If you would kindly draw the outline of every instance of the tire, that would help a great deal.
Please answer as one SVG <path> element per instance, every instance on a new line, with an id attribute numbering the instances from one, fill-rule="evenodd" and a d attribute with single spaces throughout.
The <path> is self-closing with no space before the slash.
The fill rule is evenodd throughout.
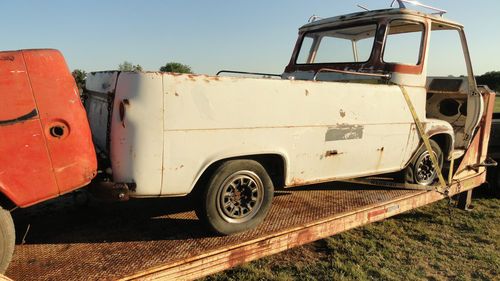
<path id="1" fill-rule="evenodd" d="M 231 160 L 224 163 L 216 169 L 207 183 L 204 190 L 201 194 L 199 202 L 196 208 L 196 213 L 199 219 L 213 232 L 217 234 L 226 235 L 245 231 L 254 228 L 261 223 L 267 214 L 271 205 L 274 192 L 274 187 L 272 181 L 263 166 L 258 162 L 251 160 Z"/>
<path id="2" fill-rule="evenodd" d="M 12 258 L 14 250 L 15 242 L 15 230 L 13 221 L 10 212 L 0 207 L 0 273 L 5 273 Z"/>
<path id="3" fill-rule="evenodd" d="M 407 168 L 405 170 L 405 182 L 415 184 L 423 185 L 425 186 L 433 184 L 438 178 L 438 174 L 433 165 L 430 156 L 430 152 L 428 152 L 425 146 L 421 146 L 415 154 Z M 443 168 L 443 160 L 444 156 L 440 147 L 435 141 L 431 139 L 430 142 L 433 151 L 438 161 L 440 167 Z"/>

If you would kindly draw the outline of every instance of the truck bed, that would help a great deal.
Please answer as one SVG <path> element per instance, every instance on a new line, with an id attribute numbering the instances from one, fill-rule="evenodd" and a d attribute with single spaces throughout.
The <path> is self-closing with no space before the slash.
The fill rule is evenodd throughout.
<path id="1" fill-rule="evenodd" d="M 18 244 L 12 263 L 6 275 L 15 280 L 109 280 L 146 278 L 167 280 L 196 279 L 262 257 L 323 238 L 362 225 L 377 221 L 438 200 L 445 197 L 437 192 L 392 189 L 338 182 L 276 191 L 271 211 L 262 225 L 254 230 L 240 234 L 226 237 L 210 235 L 203 229 L 189 204 L 189 198 L 145 199 L 110 205 L 94 201 L 87 207 L 74 207 L 71 198 L 67 197 L 15 213 L 19 236 L 17 241 L 21 241 L 29 224 L 24 244 Z M 484 172 L 451 188 L 452 194 L 472 188 L 484 179 Z M 143 200 L 149 200 L 147 205 Z"/>

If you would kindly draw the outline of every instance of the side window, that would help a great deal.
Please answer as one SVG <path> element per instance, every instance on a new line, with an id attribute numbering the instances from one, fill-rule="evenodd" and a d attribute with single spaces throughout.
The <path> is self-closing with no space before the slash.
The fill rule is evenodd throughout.
<path id="1" fill-rule="evenodd" d="M 433 25 L 430 39 L 427 63 L 427 70 L 428 76 L 444 76 L 442 77 L 453 76 L 458 77 L 463 76 L 467 76 L 467 70 L 465 58 L 460 37 L 458 30 L 452 29 L 448 29 L 444 26 L 437 25 Z M 446 58 L 446 63 L 443 63 L 443 58 Z"/>
<path id="2" fill-rule="evenodd" d="M 357 61 L 364 62 L 368 61 L 370 57 L 372 50 L 374 42 L 374 38 L 372 36 L 371 38 L 367 38 L 359 40 L 355 42 L 355 48 L 357 52 L 357 57 L 358 55 Z"/>
<path id="3" fill-rule="evenodd" d="M 308 36 L 305 36 L 303 40 L 299 54 L 299 55 L 297 58 L 297 62 L 300 63 L 308 63 L 309 58 L 312 46 L 313 46 L 314 39 Z"/>
<path id="4" fill-rule="evenodd" d="M 421 61 L 422 46 L 424 29 L 424 25 L 420 23 L 403 20 L 395 20 L 390 22 L 388 34 L 386 39 L 383 60 L 388 63 L 394 63 L 410 65 L 419 65 Z"/>

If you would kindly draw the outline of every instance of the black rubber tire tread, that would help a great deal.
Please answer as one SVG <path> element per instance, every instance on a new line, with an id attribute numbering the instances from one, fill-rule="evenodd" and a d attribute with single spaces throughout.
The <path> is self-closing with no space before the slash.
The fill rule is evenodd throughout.
<path id="1" fill-rule="evenodd" d="M 10 212 L 0 207 L 0 273 L 5 273 L 12 258 L 14 250 L 15 244 L 15 229 L 13 221 Z"/>
<path id="2" fill-rule="evenodd" d="M 274 194 L 274 187 L 272 181 L 264 167 L 256 161 L 252 160 L 230 160 L 223 163 L 214 171 L 200 196 L 197 206 L 195 210 L 198 217 L 205 225 L 209 230 L 217 234 L 224 235 L 228 235 L 252 229 L 259 225 L 264 219 L 268 212 L 271 205 Z M 224 220 L 219 214 L 217 210 L 216 203 L 218 190 L 227 177 L 240 170 L 245 170 L 254 171 L 261 180 L 263 184 L 264 196 L 262 204 L 256 215 L 249 221 L 242 223 L 230 223 Z"/>
<path id="3" fill-rule="evenodd" d="M 422 145 L 412 158 L 411 162 L 405 170 L 404 175 L 404 180 L 408 183 L 416 183 L 416 181 L 414 175 L 414 171 L 413 171 L 416 164 L 415 162 L 416 162 L 421 154 L 427 151 L 426 146 Z M 431 139 L 429 141 L 432 148 L 435 153 L 436 153 L 440 167 L 443 169 L 444 156 L 441 148 L 438 143 Z M 435 180 L 439 179 L 437 178 L 437 176 Z"/>

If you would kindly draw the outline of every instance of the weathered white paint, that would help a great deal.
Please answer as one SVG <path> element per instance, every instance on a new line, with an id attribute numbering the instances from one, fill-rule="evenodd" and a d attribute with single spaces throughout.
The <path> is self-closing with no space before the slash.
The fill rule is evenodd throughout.
<path id="1" fill-rule="evenodd" d="M 108 153 L 107 149 L 108 113 L 109 101 L 115 91 L 116 84 L 119 72 L 115 71 L 92 73 L 88 74 L 86 81 L 86 87 L 88 101 L 85 103 L 85 107 L 91 128 L 93 137 L 94 144 L 98 150 Z"/>
<path id="2" fill-rule="evenodd" d="M 231 157 L 260 154 L 279 154 L 286 162 L 286 185 L 292 185 L 390 172 L 402 169 L 420 143 L 415 130 L 411 130 L 413 120 L 398 86 L 343 83 L 180 75 L 153 73 L 120 73 L 114 99 L 111 133 L 111 156 L 114 182 L 137 182 L 136 196 L 179 195 L 189 193 L 201 173 L 213 162 Z M 410 87 L 409 91 L 420 118 L 425 122 L 425 88 Z M 129 104 L 125 106 L 125 120 L 120 120 L 119 104 L 126 98 Z M 106 76 L 100 78 L 98 73 L 88 78 L 105 84 Z M 100 125 L 108 123 L 101 120 Z"/>
<path id="3" fill-rule="evenodd" d="M 399 87 L 392 84 L 405 85 L 418 115 L 428 134 L 446 134 L 450 136 L 452 149 L 456 138 L 460 137 L 460 145 L 467 146 L 469 142 L 462 136 L 474 131 L 483 106 L 479 97 L 474 95 L 476 89 L 462 27 L 454 23 L 432 16 L 406 10 L 391 10 L 355 14 L 320 21 L 303 26 L 300 31 L 314 30 L 319 26 L 330 28 L 368 18 L 402 19 L 427 23 L 424 41 L 429 47 L 431 22 L 457 29 L 461 33 L 468 70 L 468 88 L 466 92 L 469 106 L 462 134 L 455 132 L 449 121 L 432 112 L 426 111 L 427 82 L 425 56 L 422 73 L 414 74 L 392 73 L 389 81 L 359 75 L 331 73 L 321 73 L 316 76 L 319 81 L 310 81 L 316 73 L 304 71 L 283 74 L 283 80 L 185 75 L 165 73 L 125 73 L 109 72 L 92 74 L 86 81 L 92 95 L 115 93 L 111 124 L 110 152 L 114 182 L 136 182 L 137 188 L 131 196 L 175 196 L 189 193 L 203 172 L 214 162 L 234 157 L 268 154 L 280 155 L 285 164 L 285 184 L 290 186 L 393 172 L 403 169 L 417 149 L 420 143 L 411 113 Z M 89 98 L 90 119 L 95 138 L 101 146 L 106 137 L 101 135 L 107 130 L 107 113 L 104 109 L 103 99 Z M 124 109 L 125 115 L 120 119 L 120 107 Z M 420 53 L 427 54 L 427 48 Z M 344 82 L 330 80 L 349 80 Z"/>

